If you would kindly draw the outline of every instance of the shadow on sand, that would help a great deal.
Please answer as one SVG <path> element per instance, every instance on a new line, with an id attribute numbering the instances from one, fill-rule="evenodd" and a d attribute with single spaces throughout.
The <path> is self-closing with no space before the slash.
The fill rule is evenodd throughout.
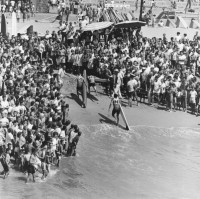
<path id="1" fill-rule="evenodd" d="M 101 119 L 98 120 L 102 123 L 107 123 L 112 125 L 116 125 L 116 122 L 112 120 L 106 116 L 100 113 L 98 113 L 100 117 L 101 115 Z M 126 128 L 119 124 L 118 127 L 119 127 L 124 130 L 126 130 Z"/>
<path id="2" fill-rule="evenodd" d="M 95 101 L 99 101 L 94 95 L 87 93 L 87 98 L 94 102 Z"/>
<path id="3" fill-rule="evenodd" d="M 82 100 L 75 94 L 73 93 L 69 94 L 72 96 L 67 96 L 65 97 L 73 100 L 79 105 L 82 106 L 83 104 Z"/>

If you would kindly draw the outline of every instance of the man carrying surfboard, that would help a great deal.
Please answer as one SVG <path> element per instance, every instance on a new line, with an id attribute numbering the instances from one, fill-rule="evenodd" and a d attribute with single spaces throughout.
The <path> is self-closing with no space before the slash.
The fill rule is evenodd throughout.
<path id="1" fill-rule="evenodd" d="M 115 93 L 113 98 L 111 99 L 111 103 L 110 103 L 108 111 L 109 111 L 112 105 L 113 105 L 112 115 L 117 121 L 117 126 L 119 123 L 119 115 L 121 112 L 121 108 L 120 104 L 121 102 L 118 96 L 119 95 Z"/>

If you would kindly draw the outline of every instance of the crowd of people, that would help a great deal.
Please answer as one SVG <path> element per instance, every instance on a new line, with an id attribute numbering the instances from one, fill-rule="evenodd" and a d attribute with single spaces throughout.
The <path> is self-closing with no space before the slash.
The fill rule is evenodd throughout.
<path id="1" fill-rule="evenodd" d="M 63 65 L 66 71 L 76 74 L 86 69 L 89 76 L 97 76 L 108 80 L 105 86 L 106 93 L 111 96 L 114 90 L 119 93 L 119 97 L 128 96 L 129 106 L 132 106 L 132 98 L 136 100 L 136 103 L 141 102 L 146 102 L 151 105 L 155 102 L 164 107 L 170 111 L 180 109 L 186 112 L 189 110 L 194 114 L 198 115 L 199 109 L 199 85 L 198 78 L 200 71 L 200 53 L 199 48 L 200 42 L 200 38 L 197 32 L 193 39 L 189 40 L 187 34 L 181 35 L 179 32 L 173 37 L 168 40 L 165 33 L 162 38 L 151 38 L 143 37 L 139 29 L 126 28 L 122 29 L 118 29 L 114 27 L 109 28 L 92 32 L 83 32 L 82 28 L 91 22 L 88 13 L 76 22 L 79 23 L 79 30 L 76 24 L 63 22 L 60 27 L 60 33 L 62 36 L 60 40 L 66 44 L 66 58 Z"/>
<path id="2" fill-rule="evenodd" d="M 10 13 L 10 16 L 14 10 L 15 13 L 16 11 L 17 22 L 20 22 L 21 18 L 25 23 L 25 20 L 30 20 L 30 18 L 35 16 L 35 11 L 36 13 L 35 6 L 31 1 L 18 1 L 10 0 L 12 1 L 7 0 L 3 2 L 1 2 L 0 7 L 2 13 Z"/>
<path id="3" fill-rule="evenodd" d="M 125 36 L 120 39 L 111 34 L 111 40 L 104 44 L 103 50 L 101 45 L 100 48 L 100 54 L 94 50 L 93 68 L 94 67 L 99 75 L 103 78 L 107 77 L 108 81 L 107 90 L 111 94 L 113 90 L 120 97 L 127 96 L 128 100 L 128 104 L 131 108 L 133 98 L 138 106 L 138 102 L 145 102 L 151 105 L 156 102 L 161 106 L 166 107 L 166 110 L 172 111 L 172 109 L 175 111 L 181 109 L 186 112 L 190 110 L 192 114 L 198 115 L 199 110 L 200 84 L 198 80 L 200 65 L 200 53 L 199 49 L 200 39 L 197 32 L 193 40 L 189 40 L 186 34 L 182 35 L 178 32 L 176 36 L 168 40 L 164 33 L 163 38 L 157 38 L 155 37 L 151 39 L 143 37 L 142 34 Z M 123 35 L 129 35 L 125 31 Z"/>
<path id="4" fill-rule="evenodd" d="M 81 29 L 75 31 L 78 36 L 70 40 L 66 40 L 68 44 L 66 51 L 67 57 L 64 70 L 72 72 L 82 71 L 86 69 L 89 76 L 92 75 L 107 79 L 106 90 L 107 94 L 112 95 L 113 90 L 117 90 L 120 97 L 128 95 L 129 101 L 129 105 L 132 106 L 132 98 L 139 102 L 147 102 L 149 105 L 155 102 L 165 107 L 169 111 L 181 109 L 186 112 L 190 110 L 198 115 L 199 105 L 199 85 L 198 78 L 200 70 L 200 50 L 199 52 L 200 38 L 197 32 L 193 39 L 189 41 L 187 34 L 181 35 L 178 31 L 178 34 L 168 40 L 164 33 L 163 38 L 149 38 L 143 37 L 139 29 L 135 30 L 130 28 L 124 29 L 117 29 L 113 27 L 109 29 L 94 31 L 93 33 L 89 32 L 81 32 Z"/>
<path id="5" fill-rule="evenodd" d="M 34 181 L 35 171 L 41 172 L 44 179 L 50 170 L 50 165 L 58 165 L 63 154 L 69 156 L 76 155 L 76 146 L 82 133 L 76 125 L 72 124 L 68 119 L 69 106 L 62 98 L 61 89 L 65 72 L 72 73 L 81 79 L 82 71 L 87 70 L 88 80 L 88 91 L 92 86 L 97 93 L 95 76 L 104 79 L 105 93 L 110 96 L 114 96 L 113 102 L 117 108 L 120 98 L 128 98 L 128 106 L 132 107 L 133 99 L 138 106 L 140 102 L 151 105 L 156 103 L 170 111 L 183 110 L 198 115 L 200 102 L 200 84 L 198 80 L 200 73 L 200 37 L 197 32 L 192 40 L 189 40 L 187 34 L 182 35 L 178 32 L 175 36 L 169 39 L 164 34 L 162 38 L 148 38 L 143 36 L 140 29 L 126 28 L 120 29 L 113 26 L 109 28 L 90 32 L 83 32 L 81 28 L 89 23 L 83 18 L 75 23 L 61 21 L 59 31 L 48 32 L 42 37 L 34 33 L 29 35 L 5 36 L 0 35 L 0 91 L 1 95 L 0 102 L 0 154 L 4 177 L 8 177 L 11 158 L 22 171 L 27 173 L 27 181 L 32 174 Z M 76 23 L 81 23 L 80 28 L 77 29 Z M 119 110 L 112 113 L 119 115 Z M 82 81 L 79 90 L 82 85 L 87 82 Z"/>
<path id="6" fill-rule="evenodd" d="M 63 50 L 63 44 L 58 40 L 54 38 L 55 34 L 48 34 L 48 30 L 46 37 L 39 37 L 36 32 L 26 37 L 19 34 L 15 37 L 3 37 L 0 32 L 0 39 L 1 43 L 0 48 L 0 124 L 0 160 L 3 167 L 1 174 L 6 178 L 10 172 L 10 162 L 23 172 L 27 174 L 27 182 L 32 174 L 34 182 L 36 172 L 42 173 L 42 178 L 46 177 L 50 171 L 50 165 L 58 166 L 62 156 L 76 156 L 76 146 L 81 135 L 81 131 L 76 124 L 72 124 L 68 118 L 69 106 L 64 100 L 61 93 L 61 88 L 63 84 L 62 79 L 65 75 L 62 64 L 58 61 L 66 54 L 62 54 Z M 54 50 L 49 50 L 49 42 L 53 42 Z"/>

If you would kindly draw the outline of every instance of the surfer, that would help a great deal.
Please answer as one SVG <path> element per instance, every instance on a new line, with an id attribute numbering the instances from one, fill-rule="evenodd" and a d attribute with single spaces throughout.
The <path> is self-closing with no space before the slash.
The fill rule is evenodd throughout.
<path id="1" fill-rule="evenodd" d="M 117 94 L 115 92 L 113 99 L 112 97 L 111 102 L 109 106 L 108 113 L 110 109 L 113 104 L 112 116 L 117 120 L 117 126 L 119 123 L 119 115 L 121 111 L 120 104 L 120 100 Z M 116 118 L 115 116 L 116 114 Z"/>

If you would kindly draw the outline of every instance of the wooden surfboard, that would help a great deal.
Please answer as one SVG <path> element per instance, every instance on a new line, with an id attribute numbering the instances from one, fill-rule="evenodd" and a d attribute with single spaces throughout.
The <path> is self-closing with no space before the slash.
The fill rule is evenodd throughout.
<path id="1" fill-rule="evenodd" d="M 120 106 L 121 112 L 121 116 L 126 126 L 126 130 L 130 130 L 130 127 L 129 126 L 126 118 L 123 110 L 121 104 Z"/>
<path id="2" fill-rule="evenodd" d="M 83 76 L 85 83 L 83 85 L 82 95 L 84 108 L 88 107 L 87 106 L 87 77 L 86 70 L 83 71 Z"/>
<path id="3" fill-rule="evenodd" d="M 3 36 L 6 36 L 6 21 L 5 16 L 6 15 L 2 14 L 1 19 L 1 32 Z"/>
<path id="4" fill-rule="evenodd" d="M 95 83 L 104 83 L 108 82 L 108 79 L 95 78 Z"/>

